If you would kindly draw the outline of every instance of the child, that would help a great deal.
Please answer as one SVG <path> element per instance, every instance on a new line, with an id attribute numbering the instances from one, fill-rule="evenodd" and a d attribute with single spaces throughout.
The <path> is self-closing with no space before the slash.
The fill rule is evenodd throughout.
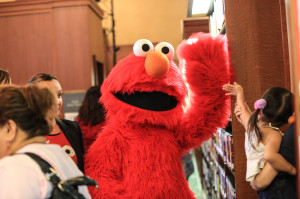
<path id="1" fill-rule="evenodd" d="M 281 128 L 288 123 L 289 118 L 293 115 L 292 98 L 292 93 L 285 88 L 275 87 L 269 89 L 263 94 L 262 98 L 256 101 L 254 106 L 255 110 L 252 114 L 245 101 L 243 90 L 242 86 L 234 82 L 234 84 L 227 84 L 223 86 L 223 90 L 228 91 L 227 95 L 233 95 L 237 97 L 237 101 L 235 109 L 235 114 L 239 122 L 243 125 L 246 130 L 245 141 L 245 148 L 247 159 L 247 168 L 246 181 L 253 181 L 255 177 L 261 170 L 264 167 L 265 161 L 271 164 L 274 169 L 288 173 L 292 175 L 296 175 L 296 169 L 289 163 L 278 153 L 281 142 L 282 136 Z"/>

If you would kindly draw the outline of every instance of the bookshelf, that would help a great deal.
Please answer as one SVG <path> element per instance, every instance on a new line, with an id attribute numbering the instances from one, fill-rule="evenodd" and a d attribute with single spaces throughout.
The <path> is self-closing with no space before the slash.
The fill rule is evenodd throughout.
<path id="1" fill-rule="evenodd" d="M 202 158 L 200 167 L 202 171 L 201 174 L 201 181 L 203 190 L 206 194 L 207 198 L 217 199 L 222 198 L 232 199 L 236 198 L 235 179 L 234 155 L 233 138 L 232 133 L 230 130 L 231 123 L 229 120 L 228 128 L 224 129 L 219 128 L 212 138 L 203 143 L 199 149 L 198 148 L 198 153 L 202 153 Z"/>

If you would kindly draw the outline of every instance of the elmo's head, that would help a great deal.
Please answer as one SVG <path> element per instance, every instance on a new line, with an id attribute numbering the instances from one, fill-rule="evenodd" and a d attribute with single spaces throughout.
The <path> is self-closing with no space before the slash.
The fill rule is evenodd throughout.
<path id="1" fill-rule="evenodd" d="M 170 129 L 174 128 L 183 115 L 183 110 L 184 100 L 187 94 L 187 91 L 182 74 L 173 60 L 174 54 L 174 49 L 171 44 L 164 42 L 159 43 L 154 47 L 152 43 L 145 39 L 141 39 L 134 44 L 133 53 L 122 60 L 114 67 L 103 84 L 101 88 L 102 95 L 101 100 L 107 110 L 107 117 L 112 119 L 117 118 L 120 122 L 133 125 L 148 125 L 163 126 Z"/>

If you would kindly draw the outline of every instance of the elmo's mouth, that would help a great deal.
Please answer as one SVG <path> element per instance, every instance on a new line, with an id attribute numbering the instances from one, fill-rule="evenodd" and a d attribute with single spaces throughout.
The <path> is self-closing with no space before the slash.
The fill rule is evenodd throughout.
<path id="1" fill-rule="evenodd" d="M 152 92 L 135 92 L 131 94 L 124 93 L 124 94 L 120 92 L 115 93 L 114 96 L 120 100 L 126 103 L 139 108 L 154 111 L 167 111 L 172 109 L 176 107 L 177 105 L 177 101 L 175 97 L 162 92 L 154 91 Z"/>

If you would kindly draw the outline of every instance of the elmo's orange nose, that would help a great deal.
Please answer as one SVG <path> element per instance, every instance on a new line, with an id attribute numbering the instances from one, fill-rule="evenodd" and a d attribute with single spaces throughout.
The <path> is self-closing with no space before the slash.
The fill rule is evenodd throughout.
<path id="1" fill-rule="evenodd" d="M 145 69 L 147 74 L 151 77 L 155 78 L 159 78 L 165 75 L 169 70 L 170 64 L 168 59 L 167 56 L 162 53 L 158 51 L 153 51 L 147 55 L 145 63 Z"/>

